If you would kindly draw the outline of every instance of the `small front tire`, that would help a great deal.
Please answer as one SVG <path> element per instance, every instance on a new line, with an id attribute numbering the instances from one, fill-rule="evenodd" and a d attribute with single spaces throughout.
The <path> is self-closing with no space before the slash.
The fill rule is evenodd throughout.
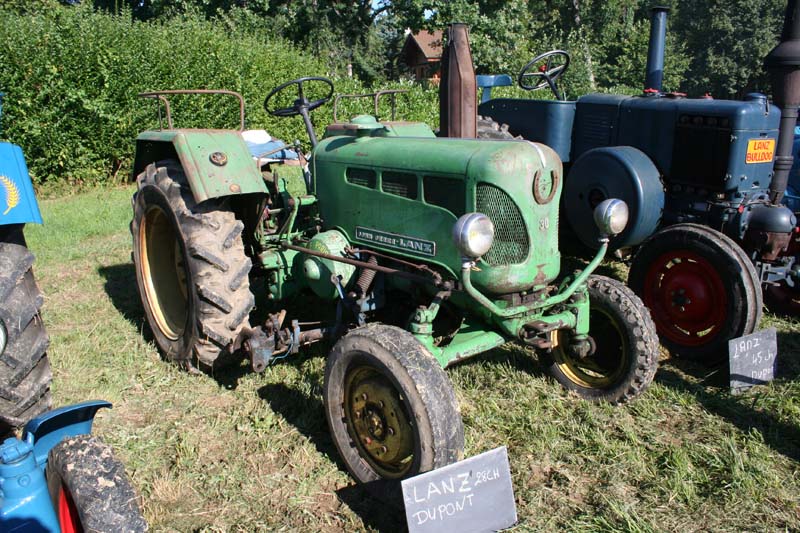
<path id="1" fill-rule="evenodd" d="M 658 341 L 655 327 L 649 313 L 635 294 L 621 282 L 602 276 L 590 276 L 587 283 L 590 302 L 590 336 L 595 351 L 582 359 L 568 350 L 569 333 L 562 331 L 558 332 L 557 344 L 548 356 L 548 371 L 552 377 L 567 389 L 588 400 L 622 404 L 639 396 L 651 383 L 658 367 Z"/>
<path id="2" fill-rule="evenodd" d="M 46 469 L 46 478 L 51 499 L 63 532 L 90 531 L 137 533 L 147 531 L 148 527 L 138 506 L 136 494 L 121 462 L 115 457 L 111 448 L 96 437 L 88 434 L 66 439 L 53 447 L 49 453 Z"/>
<path id="3" fill-rule="evenodd" d="M 453 463 L 463 456 L 464 430 L 455 394 L 447 375 L 432 355 L 409 333 L 396 327 L 374 323 L 350 332 L 336 343 L 327 360 L 324 384 L 324 398 L 325 410 L 331 434 L 342 459 L 354 478 L 361 483 L 370 483 L 371 488 L 387 496 L 394 496 L 398 489 L 400 480 Z"/>

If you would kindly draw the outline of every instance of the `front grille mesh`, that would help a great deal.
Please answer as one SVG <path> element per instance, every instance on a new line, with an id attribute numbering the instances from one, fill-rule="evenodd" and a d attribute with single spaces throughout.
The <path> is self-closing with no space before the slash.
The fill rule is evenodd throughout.
<path id="1" fill-rule="evenodd" d="M 483 183 L 477 186 L 476 195 L 477 211 L 486 214 L 495 225 L 495 237 L 493 245 L 483 258 L 489 264 L 494 266 L 523 263 L 529 254 L 530 245 L 527 229 L 520 210 L 509 195 L 495 186 Z"/>

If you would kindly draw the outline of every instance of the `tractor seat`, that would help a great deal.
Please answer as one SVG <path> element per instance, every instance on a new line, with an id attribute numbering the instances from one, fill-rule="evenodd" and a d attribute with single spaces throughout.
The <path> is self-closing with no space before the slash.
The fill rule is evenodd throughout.
<path id="1" fill-rule="evenodd" d="M 272 138 L 264 129 L 260 130 L 245 130 L 241 134 L 252 156 L 258 163 L 259 167 L 269 163 L 278 162 L 283 163 L 293 161 L 299 162 L 299 157 L 296 151 L 286 147 L 286 144 L 281 140 Z"/>

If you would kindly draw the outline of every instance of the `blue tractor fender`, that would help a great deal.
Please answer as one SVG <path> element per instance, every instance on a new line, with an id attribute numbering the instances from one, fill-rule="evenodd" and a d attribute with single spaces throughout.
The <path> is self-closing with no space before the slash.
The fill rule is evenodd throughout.
<path id="1" fill-rule="evenodd" d="M 103 407 L 112 407 L 108 401 L 88 401 L 47 412 L 32 420 L 24 427 L 22 439 L 10 438 L 0 445 L 0 532 L 33 531 L 60 533 L 60 527 L 50 496 L 45 475 L 45 470 L 48 454 L 53 447 L 66 438 L 90 433 L 96 412 Z"/>
<path id="2" fill-rule="evenodd" d="M 22 224 L 32 222 L 42 224 L 41 216 L 33 187 L 21 148 L 17 145 L 5 142 L 0 142 L 0 226 L 11 224 Z"/>

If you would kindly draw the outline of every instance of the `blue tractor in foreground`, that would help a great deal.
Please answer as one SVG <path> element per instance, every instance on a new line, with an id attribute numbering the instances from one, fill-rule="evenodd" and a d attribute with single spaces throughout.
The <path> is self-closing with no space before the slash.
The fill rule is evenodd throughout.
<path id="1" fill-rule="evenodd" d="M 40 315 L 43 299 L 33 275 L 33 254 L 28 250 L 23 233 L 25 223 L 43 223 L 22 150 L 18 145 L 0 141 L 0 531 L 7 533 L 17 532 L 68 533 L 85 531 L 120 532 L 141 532 L 147 529 L 136 499 L 136 495 L 122 465 L 114 456 L 109 446 L 89 434 L 95 414 L 100 408 L 112 406 L 108 402 L 92 401 L 45 412 L 51 405 L 50 387 L 52 376 L 47 355 L 49 339 Z M 21 439 L 14 436 L 16 430 L 23 427 Z"/>
<path id="2" fill-rule="evenodd" d="M 51 403 L 50 384 L 52 377 L 47 354 L 49 339 L 40 316 L 40 310 L 43 300 L 33 275 L 34 256 L 27 248 L 22 228 L 27 223 L 41 224 L 42 220 L 22 150 L 18 145 L 0 141 L 0 438 L 21 427 L 34 416 L 48 409 Z"/>
<path id="3" fill-rule="evenodd" d="M 795 0 L 790 1 L 782 43 L 768 56 L 766 66 L 774 75 L 775 106 L 762 94 L 749 94 L 742 100 L 717 100 L 708 96 L 697 99 L 662 91 L 667 8 L 653 8 L 645 88 L 641 95 L 590 94 L 567 101 L 555 82 L 569 66 L 569 55 L 560 49 L 540 55 L 524 67 L 517 78 L 520 86 L 531 91 L 549 87 L 555 100 L 488 98 L 492 86 L 512 84 L 509 75 L 478 77 L 478 86 L 485 90 L 480 106 L 479 137 L 517 136 L 551 146 L 564 162 L 563 213 L 568 225 L 585 246 L 596 248 L 597 234 L 592 223 L 592 208 L 607 198 L 622 198 L 630 207 L 630 222 L 625 231 L 610 242 L 619 257 L 632 257 L 628 283 L 650 309 L 663 344 L 677 355 L 713 363 L 725 356 L 729 339 L 754 332 L 761 318 L 762 288 L 796 314 L 800 283 L 797 214 L 782 204 L 791 158 L 792 133 L 797 117 L 797 86 L 793 78 L 800 61 L 793 48 L 800 40 L 800 18 Z M 780 141 L 787 126 L 789 147 Z"/>

